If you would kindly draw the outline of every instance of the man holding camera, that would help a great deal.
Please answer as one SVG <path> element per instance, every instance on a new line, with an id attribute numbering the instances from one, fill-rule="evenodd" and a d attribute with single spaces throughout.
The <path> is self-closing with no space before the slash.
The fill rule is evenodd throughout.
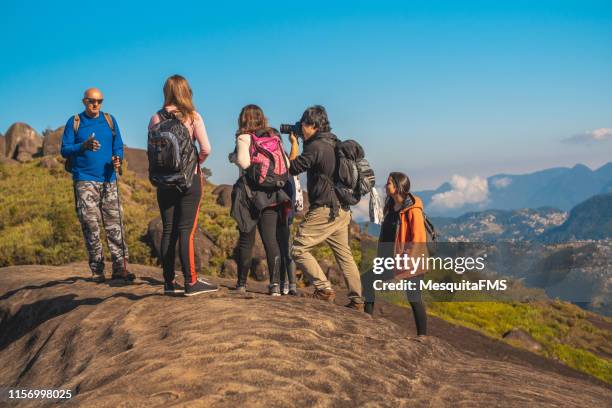
<path id="1" fill-rule="evenodd" d="M 318 105 L 306 109 L 300 121 L 290 134 L 291 147 L 290 158 L 290 173 L 295 176 L 303 172 L 307 172 L 307 188 L 310 205 L 308 211 L 299 227 L 293 242 L 292 256 L 297 265 L 308 275 L 315 287 L 314 298 L 332 302 L 336 295 L 329 281 L 315 258 L 310 252 L 316 245 L 325 242 L 329 245 L 344 276 L 348 289 L 350 302 L 347 306 L 363 312 L 363 302 L 360 275 L 349 245 L 349 224 L 351 220 L 350 208 L 340 206 L 334 190 L 334 175 L 336 167 L 335 145 L 339 141 L 332 132 L 325 108 Z M 298 155 L 299 148 L 296 134 L 303 137 L 304 142 L 302 154 Z"/>
<path id="2" fill-rule="evenodd" d="M 120 169 L 123 156 L 123 142 L 115 119 L 109 114 L 100 111 L 104 96 L 98 88 L 91 88 L 85 91 L 83 101 L 85 111 L 70 118 L 65 126 L 62 141 L 61 154 L 67 161 L 67 168 L 73 175 L 76 212 L 83 230 L 93 282 L 105 282 L 103 248 L 101 240 L 101 222 L 106 232 L 107 242 L 110 249 L 113 266 L 112 279 L 131 283 L 135 276 L 127 271 L 128 254 L 124 236 L 116 176 L 116 172 Z"/>

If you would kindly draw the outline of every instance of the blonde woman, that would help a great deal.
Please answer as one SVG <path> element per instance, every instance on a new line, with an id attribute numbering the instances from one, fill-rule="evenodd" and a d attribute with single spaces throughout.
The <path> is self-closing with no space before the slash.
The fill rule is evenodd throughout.
<path id="1" fill-rule="evenodd" d="M 190 296 L 218 290 L 216 285 L 209 283 L 198 277 L 195 269 L 194 236 L 197 225 L 202 189 L 201 170 L 200 166 L 211 152 L 211 148 L 202 116 L 196 111 L 192 99 L 192 91 L 186 79 L 179 75 L 173 75 L 167 79 L 163 88 L 164 98 L 163 108 L 153 115 L 149 124 L 150 135 L 163 127 L 172 129 L 176 134 L 189 135 L 190 139 L 189 144 L 190 149 L 180 150 L 181 154 L 187 154 L 191 157 L 180 158 L 191 165 L 188 173 L 183 175 L 184 188 L 177 188 L 164 182 L 163 173 L 157 180 L 151 170 L 151 155 L 149 156 L 150 178 L 157 187 L 157 198 L 163 225 L 161 245 L 161 260 L 163 268 L 165 294 L 172 294 L 180 292 L 175 277 L 174 267 L 176 242 L 179 243 L 180 260 L 185 281 L 184 296 Z M 199 145 L 199 152 L 192 148 L 194 141 Z"/>

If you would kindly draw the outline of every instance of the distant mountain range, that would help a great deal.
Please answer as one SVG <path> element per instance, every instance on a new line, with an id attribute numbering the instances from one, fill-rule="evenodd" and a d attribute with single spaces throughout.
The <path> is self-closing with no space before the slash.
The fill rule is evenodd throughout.
<path id="1" fill-rule="evenodd" d="M 540 243 L 562 243 L 574 241 L 599 240 L 612 239 L 612 192 L 594 196 L 572 208 L 569 214 L 558 209 L 550 208 L 510 210 L 490 210 L 468 213 L 456 218 L 431 217 L 441 240 L 454 241 L 488 242 L 495 241 L 536 241 Z"/>
<path id="2" fill-rule="evenodd" d="M 603 193 L 612 192 L 612 161 L 593 171 L 583 164 L 578 164 L 571 168 L 553 168 L 522 175 L 499 174 L 486 178 L 486 186 L 483 179 L 478 187 L 479 199 L 475 202 L 463 199 L 469 204 L 463 204 L 460 199 L 453 203 L 453 197 L 464 197 L 470 194 L 470 189 L 462 190 L 465 186 L 455 185 L 451 182 L 443 183 L 438 189 L 415 192 L 423 201 L 428 215 L 442 217 L 455 217 L 468 212 L 481 211 L 489 209 L 504 210 L 514 210 L 524 208 L 533 208 L 550 207 L 568 211 L 574 206 L 592 196 Z"/>
<path id="3" fill-rule="evenodd" d="M 500 240 L 509 241 L 520 241 L 533 240 L 548 230 L 562 224 L 567 219 L 567 213 L 555 208 L 546 207 L 537 209 L 503 210 L 490 210 L 468 213 L 457 218 L 449 218 L 431 217 L 442 241 L 472 241 L 487 242 Z"/>
<path id="4" fill-rule="evenodd" d="M 535 209 L 503 210 L 488 210 L 477 212 L 471 212 L 455 218 L 447 217 L 431 217 L 441 242 L 448 241 L 479 242 L 512 241 L 536 241 L 540 243 L 561 243 L 573 241 L 598 240 L 612 239 L 612 192 L 594 196 L 579 204 L 568 213 L 558 209 L 547 207 Z M 370 234 L 377 237 L 381 226 L 363 222 L 360 226 Z"/>
<path id="5" fill-rule="evenodd" d="M 610 275 L 610 271 L 612 267 L 612 240 L 587 243 L 551 244 L 544 246 L 546 252 L 550 253 L 526 271 L 522 277 L 527 286 L 542 288 L 549 297 L 562 299 L 576 304 L 582 307 L 608 316 L 612 316 L 612 281 Z"/>
<path id="6" fill-rule="evenodd" d="M 567 220 L 563 224 L 548 230 L 538 238 L 541 242 L 552 243 L 556 243 L 580 240 L 602 240 L 612 238 L 612 192 L 609 193 L 597 195 L 581 203 L 572 209 Z"/>

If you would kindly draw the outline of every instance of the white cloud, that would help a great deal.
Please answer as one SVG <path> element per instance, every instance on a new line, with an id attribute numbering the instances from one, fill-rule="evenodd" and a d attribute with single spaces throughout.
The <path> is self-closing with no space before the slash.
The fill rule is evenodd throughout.
<path id="1" fill-rule="evenodd" d="M 500 177 L 502 178 L 497 178 L 492 181 L 493 184 L 496 188 L 501 189 L 508 187 L 512 182 L 512 181 L 513 180 L 508 177 Z"/>
<path id="2" fill-rule="evenodd" d="M 432 197 L 431 206 L 439 210 L 460 208 L 467 204 L 485 204 L 488 199 L 488 183 L 486 178 L 478 177 L 469 178 L 458 175 L 453 175 L 450 183 L 452 188 L 450 191 L 436 194 Z"/>
<path id="3" fill-rule="evenodd" d="M 569 143 L 581 143 L 602 142 L 612 140 L 612 128 L 599 128 L 594 130 L 590 130 L 583 133 L 574 135 L 563 140 L 564 142 Z"/>

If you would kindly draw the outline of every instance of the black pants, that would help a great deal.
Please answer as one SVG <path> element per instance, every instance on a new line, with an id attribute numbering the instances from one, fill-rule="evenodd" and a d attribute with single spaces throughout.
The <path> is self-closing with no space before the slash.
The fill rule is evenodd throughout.
<path id="1" fill-rule="evenodd" d="M 157 198 L 163 225 L 163 230 L 161 244 L 161 254 L 164 278 L 167 283 L 172 282 L 175 277 L 174 267 L 175 263 L 175 248 L 178 240 L 181 265 L 185 283 L 193 283 L 198 279 L 195 267 L 194 238 L 197 224 L 202 188 L 199 175 L 195 175 L 191 188 L 182 193 L 175 189 L 167 189 L 157 188 Z"/>
<path id="2" fill-rule="evenodd" d="M 427 317 L 424 303 L 422 299 L 422 294 L 420 288 L 420 281 L 422 280 L 422 276 L 416 276 L 405 280 L 407 280 L 415 282 L 415 290 L 406 290 L 406 295 L 412 309 L 414 317 L 418 335 L 426 335 L 427 329 Z M 393 279 L 394 275 L 392 271 L 386 270 L 381 274 L 376 274 L 371 270 L 361 276 L 362 288 L 363 297 L 366 303 L 374 303 L 375 299 L 376 291 L 374 288 L 374 281 L 379 280 L 387 281 Z"/>
<path id="3" fill-rule="evenodd" d="M 277 239 L 277 228 L 279 217 L 281 217 L 281 206 L 266 208 L 261 212 L 257 227 L 248 232 L 240 232 L 237 255 L 238 259 L 238 285 L 242 286 L 246 285 L 247 277 L 251 266 L 252 256 L 252 252 L 255 241 L 255 235 L 257 230 L 259 230 L 266 254 L 270 279 L 271 284 L 279 284 L 279 274 L 281 263 L 279 245 Z"/>
<path id="4" fill-rule="evenodd" d="M 296 284 L 296 275 L 295 277 L 296 266 L 290 255 L 290 246 L 289 244 L 291 231 L 288 217 L 283 217 L 281 211 L 277 227 L 277 239 L 279 246 L 281 258 L 280 281 L 282 287 L 287 280 L 289 284 Z"/>

